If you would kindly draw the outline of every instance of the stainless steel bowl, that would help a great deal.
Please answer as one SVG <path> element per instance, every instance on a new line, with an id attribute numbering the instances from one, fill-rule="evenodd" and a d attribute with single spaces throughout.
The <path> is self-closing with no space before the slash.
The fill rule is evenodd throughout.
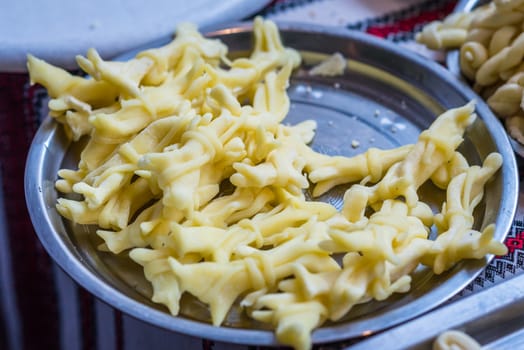
<path id="1" fill-rule="evenodd" d="M 389 148 L 416 141 L 418 133 L 429 126 L 436 116 L 447 109 L 460 106 L 476 98 L 479 118 L 467 131 L 461 150 L 471 164 L 478 164 L 492 151 L 500 152 L 504 160 L 502 168 L 486 188 L 485 197 L 475 214 L 478 230 L 492 222 L 496 223 L 496 239 L 502 241 L 510 229 L 517 205 L 517 171 L 515 157 L 503 128 L 484 103 L 463 83 L 438 64 L 385 41 L 364 34 L 338 29 L 299 24 L 279 23 L 284 44 L 303 52 L 304 64 L 294 75 L 289 90 L 292 102 L 288 122 L 314 118 L 319 124 L 313 147 L 326 153 L 351 155 L 361 152 L 370 146 Z M 210 326 L 207 308 L 189 295 L 183 298 L 181 314 L 176 317 L 170 315 L 165 308 L 150 301 L 151 289 L 139 266 L 133 263 L 123 254 L 118 256 L 98 251 L 96 247 L 100 242 L 92 227 L 71 224 L 58 215 L 55 206 L 58 195 L 54 185 L 58 168 L 75 166 L 80 147 L 68 142 L 61 127 L 48 117 L 40 127 L 33 141 L 28 157 L 25 178 L 26 201 L 37 235 L 53 259 L 83 287 L 108 304 L 148 323 L 173 331 L 220 341 L 244 344 L 271 345 L 276 343 L 273 333 L 268 327 L 249 319 L 235 308 L 231 311 L 223 327 Z M 406 321 L 437 307 L 458 292 L 477 276 L 493 256 L 484 259 L 464 261 L 442 275 L 433 275 L 429 269 L 421 268 L 414 273 L 411 292 L 398 294 L 383 302 L 371 302 L 357 306 L 339 322 L 327 323 L 313 332 L 313 343 L 335 342 L 377 332 Z M 231 55 L 247 52 L 252 46 L 251 24 L 239 24 L 210 31 L 209 36 L 222 39 L 230 48 Z M 345 75 L 334 77 L 313 77 L 307 73 L 309 66 L 338 51 L 350 60 Z M 335 192 L 321 199 L 340 205 L 340 193 Z M 165 43 L 167 39 L 151 44 L 155 46 Z M 125 57 L 134 56 L 135 50 Z"/>

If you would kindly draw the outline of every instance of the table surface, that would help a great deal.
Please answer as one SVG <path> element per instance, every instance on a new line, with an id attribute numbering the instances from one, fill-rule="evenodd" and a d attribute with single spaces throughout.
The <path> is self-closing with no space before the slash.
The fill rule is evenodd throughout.
<path id="1" fill-rule="evenodd" d="M 0 36 L 0 46 L 10 48 L 0 50 L 0 86 L 0 200 L 0 240 L 0 334 L 0 349 L 130 349 L 168 349 L 177 343 L 177 348 L 192 349 L 249 349 L 244 346 L 213 342 L 172 333 L 156 328 L 125 315 L 101 302 L 79 287 L 52 262 L 37 240 L 28 217 L 23 194 L 23 176 L 26 156 L 32 137 L 44 115 L 45 90 L 29 85 L 27 74 L 11 72 L 23 70 L 23 65 L 7 67 L 4 62 L 20 60 L 20 46 L 15 51 L 16 43 L 7 43 L 5 33 Z M 342 27 L 352 30 L 359 30 L 384 38 L 432 59 L 443 60 L 443 54 L 429 51 L 412 40 L 423 23 L 443 17 L 451 12 L 457 1 L 445 0 L 280 0 L 269 3 L 257 13 L 273 20 L 297 21 Z M 508 255 L 496 257 L 484 271 L 458 295 L 453 298 L 450 303 L 485 290 L 522 273 L 524 269 L 524 191 L 520 190 L 517 214 L 505 243 L 509 249 Z M 196 8 L 207 1 L 194 0 L 177 6 L 178 14 L 164 13 L 167 17 L 173 16 L 169 28 L 173 28 L 176 20 L 195 18 L 184 14 L 184 10 Z M 103 35 L 111 35 L 106 21 L 91 22 L 83 17 L 78 25 Z M 58 51 L 63 59 L 82 48 L 78 46 L 48 53 L 52 58 Z M 26 11 L 34 11 L 38 7 L 24 8 L 24 1 L 10 3 L 20 16 Z M 244 7 L 242 18 L 249 19 L 262 1 L 248 9 Z M 144 37 L 135 37 L 137 45 L 132 45 L 134 38 L 129 36 L 126 48 L 137 46 Z M 349 344 L 341 343 L 322 347 L 326 349 L 340 349 Z M 227 13 L 232 17 L 221 17 L 221 20 L 239 19 L 230 8 Z M 202 23 L 218 22 L 216 18 L 201 16 Z M 106 0 L 107 9 L 125 3 Z M 131 2 L 126 2 L 128 11 L 141 11 Z M 0 12 L 0 33 L 2 33 L 2 19 L 8 18 L 5 12 Z M 106 52 L 116 54 L 124 48 L 117 46 Z M 9 18 L 13 28 L 20 28 L 20 24 Z M 522 159 L 518 158 L 519 168 L 524 171 Z M 67 5 L 58 0 L 53 0 L 48 3 Z M 93 11 L 101 15 L 102 6 Z M 74 9 L 68 8 L 68 13 L 75 13 Z M 36 18 L 34 12 L 26 17 Z M 70 22 L 79 17 L 71 15 Z M 169 2 L 157 1 L 165 6 Z M 84 7 L 94 2 L 85 2 Z M 231 1 L 237 5 L 241 1 Z M 151 31 L 147 35 L 155 36 Z"/>
<path id="2" fill-rule="evenodd" d="M 139 45 L 148 43 L 160 37 L 171 35 L 175 29 L 176 24 L 182 21 L 191 22 L 203 27 L 223 22 L 231 22 L 240 20 L 260 10 L 270 2 L 269 0 L 231 0 L 225 1 L 203 0 L 150 0 L 146 2 L 139 0 L 100 0 L 80 1 L 48 0 L 44 1 L 18 0 L 2 2 L 0 16 L 0 71 L 25 71 L 26 54 L 30 53 L 47 61 L 66 68 L 75 68 L 75 55 L 84 54 L 91 47 L 96 47 L 102 57 L 111 57 L 127 51 Z"/>

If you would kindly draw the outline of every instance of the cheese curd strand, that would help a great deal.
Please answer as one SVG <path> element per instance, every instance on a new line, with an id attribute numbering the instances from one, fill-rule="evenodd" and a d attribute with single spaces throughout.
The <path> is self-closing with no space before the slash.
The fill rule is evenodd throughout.
<path id="1" fill-rule="evenodd" d="M 475 256 L 484 256 L 487 251 L 500 255 L 507 254 L 507 247 L 502 243 L 493 240 L 494 226 L 490 224 L 481 231 L 477 231 L 472 228 L 474 222 L 473 211 L 483 197 L 485 184 L 500 167 L 502 163 L 502 159 L 499 153 L 492 153 L 486 157 L 482 166 L 471 166 L 463 173 L 458 175 L 452 180 L 447 189 L 447 197 L 442 209 L 442 213 L 436 216 L 436 222 L 439 233 L 431 248 L 423 258 L 423 263 L 432 267 L 435 273 L 439 274 L 453 266 L 457 261 Z"/>
<path id="2" fill-rule="evenodd" d="M 523 97 L 524 88 L 520 84 L 514 83 L 506 83 L 499 87 L 487 100 L 487 102 L 490 107 L 496 114 L 502 118 L 510 117 L 518 113 L 520 110 Z"/>
<path id="3" fill-rule="evenodd" d="M 485 86 L 495 83 L 498 79 L 500 72 L 503 72 L 516 66 L 521 63 L 524 56 L 524 33 L 521 33 L 512 43 L 510 46 L 506 46 L 496 54 L 491 57 L 480 67 L 475 76 L 475 81 L 479 84 Z"/>
<path id="4" fill-rule="evenodd" d="M 449 110 L 440 115 L 429 128 L 421 133 L 417 142 L 404 159 L 391 166 L 380 181 L 371 187 L 360 185 L 353 186 L 347 190 L 344 196 L 344 205 L 342 212 L 349 221 L 356 222 L 363 218 L 368 205 L 384 200 L 400 196 L 404 197 L 408 206 L 414 206 L 418 201 L 417 189 L 443 164 L 453 157 L 454 151 L 462 142 L 465 129 L 475 121 L 474 104 L 472 102 L 462 107 Z"/>
<path id="5" fill-rule="evenodd" d="M 477 71 L 484 63 L 488 58 L 488 52 L 485 46 L 477 42 L 470 41 L 463 44 L 460 48 L 459 57 L 461 70 L 464 75 L 470 79 L 474 79 Z"/>
<path id="6" fill-rule="evenodd" d="M 416 34 L 416 41 L 423 42 L 431 49 L 435 50 L 450 47 L 458 47 L 465 41 L 467 34 L 467 30 L 474 17 L 470 14 L 464 13 L 456 13 L 449 16 L 443 21 L 434 21 L 423 28 L 421 32 Z"/>
<path id="7" fill-rule="evenodd" d="M 488 53 L 490 57 L 501 51 L 505 47 L 509 46 L 512 42 L 515 36 L 519 34 L 519 28 L 516 26 L 508 25 L 500 28 L 494 32 L 489 44 Z"/>
<path id="8" fill-rule="evenodd" d="M 434 339 L 432 350 L 453 350 L 457 349 L 470 350 L 481 350 L 482 348 L 480 344 L 474 339 L 464 332 L 457 330 L 450 330 L 440 333 L 435 340 Z"/>
<path id="9" fill-rule="evenodd" d="M 511 137 L 519 142 L 524 144 L 524 115 L 521 110 L 515 115 L 505 119 L 505 125 Z"/>
<path id="10" fill-rule="evenodd" d="M 470 28 L 480 28 L 497 29 L 508 25 L 512 25 L 517 23 L 521 23 L 524 18 L 524 13 L 518 10 L 518 4 L 514 9 L 512 5 L 501 6 L 501 3 L 492 2 L 486 5 L 475 13 L 470 25 Z"/>

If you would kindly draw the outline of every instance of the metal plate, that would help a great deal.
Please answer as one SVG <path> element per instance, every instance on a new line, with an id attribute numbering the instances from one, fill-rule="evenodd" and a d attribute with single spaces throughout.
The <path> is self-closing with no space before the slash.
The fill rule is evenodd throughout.
<path id="1" fill-rule="evenodd" d="M 459 50 L 450 50 L 446 56 L 446 65 L 451 72 L 459 79 L 463 80 L 467 83 L 470 84 L 466 78 L 462 75 L 460 68 L 460 63 Z M 490 1 L 484 0 L 460 0 L 457 4 L 453 12 L 469 12 L 477 7 L 485 4 Z M 523 145 L 508 134 L 508 137 L 511 145 L 514 150 L 519 156 L 524 157 L 524 145 Z"/>
<path id="2" fill-rule="evenodd" d="M 145 7 L 143 0 L 103 0 L 77 1 L 49 0 L 42 2 L 30 0 L 19 0 L 15 1 L 3 1 L 0 13 L 0 42 L 2 46 L 0 53 L 0 72 L 27 72 L 26 61 L 28 52 L 53 64 L 69 69 L 77 69 L 75 55 L 84 54 L 90 47 L 95 47 L 102 57 L 111 57 L 126 52 L 135 47 L 170 34 L 180 22 L 193 22 L 199 27 L 240 21 L 254 15 L 268 6 L 271 0 L 230 0 L 226 1 L 206 0 L 150 0 Z"/>
<path id="3" fill-rule="evenodd" d="M 331 154 L 352 155 L 363 151 L 370 146 L 388 148 L 415 142 L 420 131 L 429 126 L 436 116 L 447 109 L 460 106 L 477 97 L 470 89 L 439 65 L 382 40 L 359 33 L 322 27 L 279 23 L 284 44 L 303 52 L 304 64 L 294 75 L 289 89 L 292 105 L 286 121 L 290 123 L 312 118 L 318 121 L 318 129 L 312 148 Z M 141 268 L 125 257 L 101 252 L 96 249 L 99 242 L 91 227 L 76 225 L 62 219 L 55 210 L 57 195 L 54 185 L 57 170 L 62 167 L 74 166 L 78 156 L 78 145 L 69 145 L 60 126 L 47 117 L 39 129 L 31 146 L 27 164 L 25 182 L 26 197 L 30 214 L 40 240 L 57 263 L 86 289 L 109 304 L 135 317 L 160 327 L 194 336 L 234 343 L 263 345 L 276 344 L 273 332 L 266 326 L 251 320 L 234 308 L 223 327 L 213 327 L 208 323 L 209 315 L 206 307 L 191 297 L 184 297 L 180 316 L 174 317 L 168 314 L 166 309 L 149 301 L 150 287 L 143 277 Z M 436 276 L 424 267 L 414 272 L 411 292 L 398 294 L 383 302 L 371 302 L 357 306 L 339 322 L 327 323 L 313 333 L 314 343 L 334 342 L 377 332 L 406 321 L 436 307 L 458 292 L 477 276 L 492 257 L 488 255 L 485 259 L 464 261 L 442 275 Z M 503 167 L 486 188 L 485 197 L 475 214 L 478 230 L 493 221 L 497 224 L 496 239 L 502 241 L 509 230 L 517 205 L 517 171 L 514 153 L 500 124 L 482 101 L 477 101 L 478 120 L 468 129 L 461 149 L 471 164 L 479 164 L 490 152 L 499 151 L 504 159 Z M 213 31 L 208 34 L 223 40 L 234 54 L 248 51 L 252 47 L 251 24 L 241 24 Z M 341 52 L 349 61 L 347 73 L 333 78 L 313 77 L 307 74 L 308 67 L 336 51 Z M 335 192 L 323 199 L 340 206 L 340 193 Z M 360 142 L 357 148 L 352 147 L 354 140 Z M 152 46 L 166 43 L 162 39 Z M 431 198 L 431 187 L 427 192 Z"/>

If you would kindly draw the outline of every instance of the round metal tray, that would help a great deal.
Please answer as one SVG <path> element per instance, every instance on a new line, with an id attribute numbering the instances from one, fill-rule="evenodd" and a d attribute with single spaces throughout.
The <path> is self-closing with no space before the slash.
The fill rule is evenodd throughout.
<path id="1" fill-rule="evenodd" d="M 415 142 L 420 131 L 428 127 L 435 117 L 447 109 L 460 106 L 476 98 L 478 119 L 467 131 L 461 150 L 471 164 L 478 164 L 491 152 L 496 151 L 502 154 L 504 161 L 502 168 L 486 188 L 484 200 L 476 211 L 476 228 L 480 229 L 493 221 L 497 224 L 496 239 L 502 242 L 510 228 L 517 204 L 517 171 L 515 157 L 502 126 L 486 106 L 468 87 L 439 65 L 387 42 L 361 33 L 307 25 L 279 23 L 284 44 L 302 52 L 304 59 L 303 65 L 294 73 L 289 90 L 292 102 L 289 115 L 285 121 L 290 123 L 313 118 L 319 123 L 313 145 L 314 149 L 330 154 L 355 155 L 370 147 L 389 148 Z M 96 250 L 100 241 L 92 227 L 72 224 L 60 217 L 55 208 L 58 194 L 54 187 L 58 168 L 74 167 L 78 158 L 79 146 L 68 142 L 60 125 L 47 118 L 40 127 L 34 139 L 28 157 L 25 178 L 26 200 L 33 223 L 39 238 L 53 259 L 83 287 L 110 305 L 155 326 L 198 337 L 234 343 L 265 345 L 277 344 L 272 330 L 267 326 L 251 320 L 234 306 L 223 327 L 213 327 L 209 322 L 209 313 L 206 307 L 189 295 L 183 298 L 180 316 L 174 317 L 165 308 L 150 301 L 151 287 L 142 275 L 142 269 L 123 254 L 117 256 Z M 385 301 L 358 305 L 342 320 L 325 324 L 312 333 L 313 343 L 335 342 L 377 332 L 409 320 L 438 306 L 457 293 L 478 275 L 493 256 L 484 259 L 463 261 L 438 277 L 425 267 L 414 272 L 411 292 L 397 294 Z M 233 55 L 248 52 L 252 46 L 251 25 L 245 23 L 212 30 L 208 35 L 225 41 Z M 312 76 L 307 73 L 310 67 L 334 52 L 340 52 L 349 60 L 345 75 L 333 77 Z M 340 205 L 340 193 L 335 192 L 321 199 Z M 151 46 L 165 44 L 168 39 L 155 42 Z"/>

